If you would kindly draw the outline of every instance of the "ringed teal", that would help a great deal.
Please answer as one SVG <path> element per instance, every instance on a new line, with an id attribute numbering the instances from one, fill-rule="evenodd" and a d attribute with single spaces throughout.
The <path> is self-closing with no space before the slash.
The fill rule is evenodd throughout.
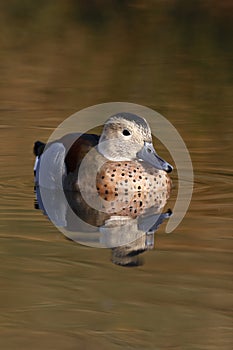
<path id="1" fill-rule="evenodd" d="M 95 150 L 89 158 L 88 166 L 84 167 L 82 185 L 88 190 L 97 190 L 100 195 L 106 200 L 112 200 L 120 194 L 125 194 L 135 192 L 140 192 L 149 193 L 163 190 L 170 193 L 171 181 L 167 174 L 172 171 L 172 166 L 160 157 L 158 155 L 153 147 L 151 131 L 149 125 L 145 119 L 136 115 L 129 113 L 119 113 L 106 120 L 102 133 L 100 137 L 94 134 L 86 134 L 80 135 L 74 134 L 66 135 L 56 142 L 63 145 L 66 149 L 67 143 L 72 145 L 65 153 L 63 163 L 65 163 L 65 168 L 64 189 L 79 191 L 80 182 L 78 180 L 80 166 L 84 158 L 91 149 L 95 146 Z M 94 183 L 96 188 L 90 188 L 90 177 L 96 176 Z M 43 153 L 43 147 L 37 142 L 39 148 Z M 34 148 L 35 154 L 39 153 Z"/>
<path id="2" fill-rule="evenodd" d="M 164 160 L 158 156 L 153 146 L 151 131 L 149 125 L 145 119 L 130 113 L 119 113 L 109 118 L 106 122 L 100 136 L 93 134 L 71 134 L 63 136 L 62 138 L 48 145 L 44 152 L 44 144 L 37 141 L 34 147 L 34 152 L 38 158 L 43 157 L 47 152 L 46 172 L 48 167 L 52 180 L 56 178 L 57 173 L 63 174 L 63 189 L 70 191 L 84 191 L 89 194 L 90 202 L 94 201 L 92 194 L 98 192 L 98 194 L 103 200 L 103 211 L 108 214 L 117 213 L 117 215 L 129 215 L 134 218 L 142 214 L 149 208 L 156 206 L 158 211 L 165 205 L 170 193 L 171 185 L 171 181 L 167 173 L 172 172 L 172 166 Z M 36 161 L 35 173 L 38 179 L 39 167 L 40 162 Z M 87 166 L 81 167 L 85 160 L 87 155 Z M 60 151 L 64 156 L 56 157 Z M 53 157 L 59 160 L 54 161 L 50 158 Z M 83 176 L 80 182 L 80 172 Z"/>

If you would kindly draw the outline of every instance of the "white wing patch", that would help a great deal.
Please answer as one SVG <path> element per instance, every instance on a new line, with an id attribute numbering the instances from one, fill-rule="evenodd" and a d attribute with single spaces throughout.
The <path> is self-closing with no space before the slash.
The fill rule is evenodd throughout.
<path id="1" fill-rule="evenodd" d="M 48 146 L 43 153 L 39 160 L 39 170 L 38 167 L 38 163 L 36 166 L 36 170 L 38 174 L 37 178 L 39 185 L 49 189 L 63 189 L 63 180 L 66 173 L 65 160 L 65 156 L 66 150 L 63 144 L 58 142 L 55 142 Z"/>

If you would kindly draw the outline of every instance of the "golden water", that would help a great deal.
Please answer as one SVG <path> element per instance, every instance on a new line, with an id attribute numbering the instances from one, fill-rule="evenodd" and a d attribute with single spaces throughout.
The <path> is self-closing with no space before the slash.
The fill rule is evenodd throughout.
<path id="1" fill-rule="evenodd" d="M 231 22 L 229 1 L 214 2 L 215 6 L 196 4 L 191 7 L 184 1 L 163 2 L 129 1 L 124 4 L 120 2 L 93 1 L 91 6 L 64 1 L 40 3 L 11 1 L 0 5 L 0 68 L 1 76 L 0 89 L 1 151 L 0 164 L 1 210 L 0 214 L 1 262 L 0 297 L 0 349 L 163 349 L 231 349 L 233 340 L 232 317 L 232 188 L 232 78 L 230 68 L 232 57 L 229 31 Z M 164 234 L 164 223 L 155 235 L 155 249 L 144 254 L 144 265 L 134 268 L 123 268 L 110 263 L 110 250 L 89 248 L 67 240 L 40 212 L 34 209 L 32 144 L 37 138 L 45 142 L 56 126 L 74 112 L 91 105 L 112 101 L 125 101 L 145 105 L 158 111 L 171 121 L 186 142 L 193 162 L 195 177 L 194 193 L 188 213 L 178 228 L 170 235 Z M 158 153 L 170 162 L 168 153 L 159 144 Z M 175 191 L 169 202 L 171 209 L 175 199 Z"/>

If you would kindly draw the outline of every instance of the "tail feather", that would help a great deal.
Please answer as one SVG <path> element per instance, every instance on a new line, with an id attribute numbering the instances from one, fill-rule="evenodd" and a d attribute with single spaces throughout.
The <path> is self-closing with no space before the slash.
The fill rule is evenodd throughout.
<path id="1" fill-rule="evenodd" d="M 33 152 L 36 157 L 34 165 L 34 176 L 36 179 L 36 173 L 39 161 L 39 159 L 44 150 L 44 149 L 46 145 L 46 144 L 40 141 L 37 141 L 34 143 Z"/>
<path id="2" fill-rule="evenodd" d="M 40 157 L 43 152 L 46 145 L 46 144 L 40 141 L 36 141 L 34 144 L 33 151 L 35 155 L 36 156 Z"/>

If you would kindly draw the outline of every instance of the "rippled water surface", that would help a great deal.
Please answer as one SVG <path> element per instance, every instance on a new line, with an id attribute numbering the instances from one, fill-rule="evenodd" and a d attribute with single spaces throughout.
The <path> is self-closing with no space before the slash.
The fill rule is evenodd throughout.
<path id="1" fill-rule="evenodd" d="M 108 1 L 92 1 L 90 7 L 84 2 L 43 2 L 39 5 L 30 1 L 1 3 L 0 86 L 1 154 L 0 161 L 0 210 L 1 265 L 0 296 L 0 349 L 216 349 L 231 349 L 233 340 L 232 317 L 232 224 L 233 181 L 232 176 L 232 89 L 230 31 L 232 5 L 227 1 L 190 5 L 183 1 L 162 2 L 128 1 L 124 3 L 114 0 L 110 5 Z M 32 144 L 37 139 L 45 141 L 59 124 L 72 113 L 91 105 L 112 101 L 124 101 L 145 105 L 160 112 L 177 128 L 187 145 L 193 162 L 195 180 L 193 197 L 189 210 L 180 226 L 169 235 L 164 234 L 164 223 L 155 235 L 155 248 L 142 254 L 143 265 L 126 269 L 111 263 L 111 250 L 86 247 L 68 240 L 34 207 Z M 167 207 L 174 207 L 177 190 L 176 172 L 172 176 L 175 186 Z M 163 157 L 172 162 L 168 152 L 159 144 L 157 150 Z"/>

